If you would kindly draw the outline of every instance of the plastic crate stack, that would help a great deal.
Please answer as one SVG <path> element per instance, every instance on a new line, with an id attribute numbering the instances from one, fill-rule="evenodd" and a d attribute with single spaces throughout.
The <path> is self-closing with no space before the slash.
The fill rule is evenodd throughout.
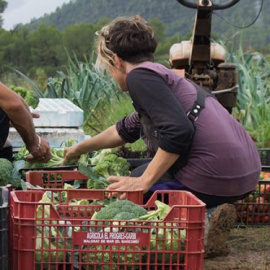
<path id="1" fill-rule="evenodd" d="M 263 166 L 260 179 L 255 190 L 248 196 L 242 200 L 236 201 L 235 205 L 237 213 L 237 221 L 236 226 L 245 226 L 249 225 L 254 226 L 263 226 L 270 225 L 270 170 L 270 166 Z"/>
<path id="2" fill-rule="evenodd" d="M 8 189 L 4 187 L 0 187 L 0 269 L 3 270 L 8 270 L 9 265 L 8 248 L 9 244 L 8 237 L 8 227 L 9 221 L 8 223 L 9 214 L 8 199 L 9 191 Z"/>
<path id="3" fill-rule="evenodd" d="M 142 206 L 149 211 L 157 209 L 155 201 L 158 200 L 171 206 L 171 210 L 163 220 L 136 221 L 132 220 L 95 220 L 91 218 L 95 212 L 100 210 L 103 206 L 102 202 L 116 193 L 102 190 L 72 189 L 61 189 L 64 183 L 77 179 L 80 175 L 83 182 L 85 178 L 77 171 L 39 172 L 27 172 L 26 179 L 33 185 L 38 185 L 45 188 L 44 190 L 31 188 L 26 191 L 15 190 L 10 193 L 10 212 L 11 224 L 10 228 L 11 256 L 11 270 L 57 269 L 66 270 L 76 269 L 81 270 L 110 270 L 134 269 L 139 270 L 158 270 L 162 269 L 171 270 L 202 270 L 204 257 L 204 231 L 205 205 L 192 194 L 184 191 L 156 191 L 144 206 L 142 205 L 143 193 L 139 191 L 126 193 L 127 199 Z M 91 204 L 71 204 L 75 200 L 86 200 Z M 45 202 L 40 202 L 45 192 L 51 201 Z M 124 193 L 117 193 L 118 198 Z"/>

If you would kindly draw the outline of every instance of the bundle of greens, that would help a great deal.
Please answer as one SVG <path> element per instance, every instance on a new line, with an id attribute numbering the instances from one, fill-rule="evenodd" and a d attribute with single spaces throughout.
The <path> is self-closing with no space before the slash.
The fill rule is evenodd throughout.
<path id="1" fill-rule="evenodd" d="M 23 146 L 20 150 L 20 151 L 16 153 L 14 158 L 16 162 L 17 161 L 22 160 L 24 161 L 24 168 L 31 168 L 29 169 L 41 168 L 54 167 L 63 166 L 64 156 L 64 150 L 62 149 L 55 148 L 51 148 L 51 152 L 52 158 L 47 162 L 39 162 L 31 163 L 26 160 L 26 157 L 30 154 L 28 150 L 27 150 L 25 146 Z M 72 165 L 76 163 L 75 162 L 72 162 L 68 165 Z"/>

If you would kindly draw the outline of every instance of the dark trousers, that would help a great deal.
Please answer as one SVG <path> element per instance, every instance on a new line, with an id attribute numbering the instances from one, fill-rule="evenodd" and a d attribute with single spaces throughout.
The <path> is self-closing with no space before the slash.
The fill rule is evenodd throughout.
<path id="1" fill-rule="evenodd" d="M 210 208 L 226 203 L 232 204 L 238 200 L 242 199 L 247 196 L 250 192 L 246 194 L 244 194 L 240 196 L 218 196 L 210 195 L 198 192 L 191 189 L 185 186 L 178 181 L 179 180 L 174 179 L 173 175 L 172 175 L 167 172 L 160 179 L 156 184 L 152 186 L 150 190 L 144 196 L 144 203 L 148 202 L 147 201 L 151 196 L 155 190 L 183 190 L 188 191 L 195 195 L 198 198 L 205 203 L 207 208 Z M 131 173 L 132 178 L 133 177 L 138 177 L 142 175 L 149 163 L 148 163 L 134 169 Z"/>

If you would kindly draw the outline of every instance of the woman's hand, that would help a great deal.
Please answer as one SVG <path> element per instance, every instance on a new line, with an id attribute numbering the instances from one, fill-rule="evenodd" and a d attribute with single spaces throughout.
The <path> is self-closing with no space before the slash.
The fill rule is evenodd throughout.
<path id="1" fill-rule="evenodd" d="M 74 146 L 65 148 L 64 151 L 64 158 L 63 165 L 67 165 L 72 159 L 72 161 L 76 160 L 80 160 L 79 159 L 81 155 L 82 154 L 78 151 L 77 146 L 77 145 Z"/>
<path id="2" fill-rule="evenodd" d="M 107 180 L 110 181 L 115 182 L 108 186 L 107 190 L 114 191 L 139 191 L 143 190 L 143 193 L 146 193 L 150 188 L 143 179 L 142 177 L 138 177 L 120 176 L 109 176 Z"/>

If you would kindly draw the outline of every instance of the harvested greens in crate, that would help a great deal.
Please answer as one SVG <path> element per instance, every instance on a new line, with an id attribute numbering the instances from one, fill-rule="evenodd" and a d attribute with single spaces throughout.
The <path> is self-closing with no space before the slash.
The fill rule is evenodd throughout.
<path id="1" fill-rule="evenodd" d="M 113 197 L 115 193 L 102 190 L 69 190 L 53 189 L 48 191 L 42 190 L 16 191 L 11 192 L 12 248 L 12 270 L 35 269 L 113 269 L 117 270 L 124 269 L 170 269 L 199 270 L 203 269 L 205 205 L 192 194 L 184 191 L 156 191 L 145 205 L 139 205 L 142 201 L 143 194 L 139 192 L 127 192 L 126 202 L 118 200 L 124 194 L 118 194 L 118 199 Z M 121 205 L 121 215 L 116 215 Z M 107 214 L 101 213 L 107 209 Z"/>

